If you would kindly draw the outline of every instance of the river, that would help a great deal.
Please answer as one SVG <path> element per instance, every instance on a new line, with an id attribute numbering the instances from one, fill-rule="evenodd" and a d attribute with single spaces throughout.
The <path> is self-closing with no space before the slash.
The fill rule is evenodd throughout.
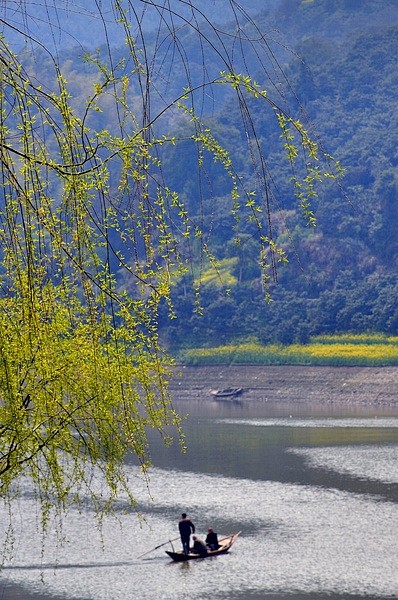
<path id="1" fill-rule="evenodd" d="M 398 419 L 398 408 L 261 402 L 229 403 L 201 397 L 175 403 L 178 412 L 188 415 L 184 425 L 188 450 L 182 455 L 177 443 L 166 450 L 156 436 L 151 435 L 154 465 L 148 489 L 133 461 L 127 467 L 142 518 L 138 519 L 121 497 L 116 518 L 104 519 L 102 534 L 88 505 L 80 510 L 71 509 L 62 521 L 63 545 L 58 544 L 56 531 L 51 531 L 42 550 L 36 505 L 28 488 L 14 504 L 14 532 L 12 557 L 4 556 L 0 585 L 0 600 L 34 599 L 97 600 L 139 599 L 144 600 L 214 599 L 219 600 L 335 600 L 390 599 L 398 597 Z M 241 530 L 240 536 L 228 555 L 182 564 L 172 563 L 164 552 L 172 544 L 159 545 L 178 537 L 177 522 L 183 511 L 189 514 L 201 537 L 211 525 L 220 535 Z M 4 542 L 8 513 L 2 507 L 0 533 Z M 172 543 L 179 550 L 179 540 Z"/>

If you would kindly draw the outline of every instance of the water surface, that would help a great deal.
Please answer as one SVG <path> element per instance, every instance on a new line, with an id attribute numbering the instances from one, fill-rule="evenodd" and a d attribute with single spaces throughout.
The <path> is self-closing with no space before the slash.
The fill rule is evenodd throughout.
<path id="1" fill-rule="evenodd" d="M 56 531 L 51 532 L 42 554 L 37 509 L 28 489 L 15 504 L 13 513 L 17 515 L 11 558 L 5 558 L 0 585 L 0 598 L 15 598 L 5 584 L 18 583 L 41 597 L 87 600 L 209 598 L 235 600 L 266 598 L 270 600 L 340 600 L 385 599 L 398 597 L 398 575 L 396 567 L 398 544 L 398 411 L 363 407 L 297 406 L 266 403 L 229 404 L 199 399 L 188 403 L 177 402 L 177 410 L 190 415 L 185 424 L 188 451 L 182 455 L 177 444 L 166 450 L 156 437 L 152 438 L 154 467 L 148 489 L 132 459 L 126 467 L 145 522 L 139 521 L 122 498 L 118 506 L 118 520 L 108 518 L 104 520 L 102 536 L 88 504 L 82 511 L 70 510 L 63 522 L 63 545 L 58 545 Z M 171 544 L 154 548 L 177 537 L 177 521 L 182 511 L 187 511 L 195 523 L 199 534 L 204 536 L 208 526 L 214 526 L 220 535 L 241 530 L 240 537 L 228 555 L 184 564 L 172 563 L 164 552 Z M 2 508 L 0 533 L 4 540 L 8 516 Z M 179 549 L 179 540 L 172 542 Z"/>

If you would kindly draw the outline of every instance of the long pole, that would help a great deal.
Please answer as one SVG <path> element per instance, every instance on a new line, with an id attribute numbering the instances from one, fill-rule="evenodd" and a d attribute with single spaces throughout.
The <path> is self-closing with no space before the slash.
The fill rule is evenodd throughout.
<path id="1" fill-rule="evenodd" d="M 178 540 L 180 538 L 178 537 L 171 540 L 169 540 L 161 544 L 150 550 L 149 551 L 144 553 L 137 557 L 138 558 L 140 558 L 146 555 L 163 546 L 174 541 Z"/>

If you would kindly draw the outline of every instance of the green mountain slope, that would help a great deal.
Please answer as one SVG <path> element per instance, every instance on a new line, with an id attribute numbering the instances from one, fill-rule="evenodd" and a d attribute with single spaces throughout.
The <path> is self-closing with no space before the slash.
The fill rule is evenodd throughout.
<path id="1" fill-rule="evenodd" d="M 205 316 L 199 318 L 192 311 L 193 299 L 177 291 L 176 298 L 183 319 L 165 331 L 167 339 L 178 345 L 195 344 L 211 345 L 242 338 L 256 337 L 264 342 L 306 340 L 309 336 L 322 333 L 376 331 L 396 334 L 398 323 L 397 281 L 398 243 L 397 225 L 398 209 L 398 136 L 396 100 L 398 89 L 397 55 L 398 41 L 398 22 L 395 2 L 364 1 L 360 2 L 319 2 L 282 2 L 278 12 L 280 26 L 285 37 L 295 41 L 296 59 L 291 59 L 286 66 L 287 77 L 300 102 L 298 106 L 309 127 L 316 133 L 329 152 L 341 160 L 346 172 L 341 188 L 331 185 L 324 188 L 315 207 L 317 227 L 312 231 L 305 228 L 286 184 L 286 173 L 279 155 L 269 154 L 269 162 L 276 166 L 273 217 L 278 232 L 278 222 L 288 223 L 289 233 L 282 232 L 277 240 L 288 251 L 289 265 L 279 268 L 278 283 L 272 291 L 274 302 L 268 305 L 262 301 L 261 285 L 252 253 L 242 250 L 232 273 L 238 277 L 228 296 L 220 287 L 204 286 Z M 217 226 L 223 222 L 222 196 L 213 205 L 211 224 L 218 244 L 218 259 L 235 254 L 226 227 Z M 226 141 L 233 131 L 234 116 L 230 109 L 219 114 L 220 136 Z M 260 134 L 272 150 L 278 135 L 265 114 Z M 243 140 L 239 132 L 234 132 L 231 145 L 239 148 Z"/>
<path id="2" fill-rule="evenodd" d="M 173 349 L 185 346 L 220 344 L 239 339 L 257 338 L 263 342 L 305 340 L 310 336 L 323 333 L 377 331 L 393 334 L 398 330 L 397 274 L 398 260 L 398 135 L 396 101 L 398 93 L 397 49 L 398 45 L 398 13 L 396 0 L 284 0 L 265 3 L 261 0 L 205 0 L 192 4 L 213 22 L 222 22 L 224 34 L 216 40 L 210 36 L 208 50 L 217 54 L 217 44 L 226 44 L 233 52 L 235 70 L 243 73 L 247 65 L 259 74 L 259 82 L 278 105 L 292 107 L 324 149 L 342 162 L 346 174 L 339 187 L 334 181 L 322 188 L 313 208 L 318 223 L 315 229 L 306 227 L 291 188 L 288 169 L 278 150 L 280 131 L 269 113 L 256 114 L 257 140 L 262 145 L 272 177 L 269 191 L 275 241 L 286 250 L 290 262 L 278 268 L 277 281 L 271 285 L 272 303 L 264 302 L 254 224 L 242 224 L 239 246 L 234 243 L 234 222 L 228 208 L 230 190 L 219 165 L 204 156 L 203 171 L 202 203 L 198 201 L 197 156 L 183 143 L 162 153 L 163 169 L 170 187 L 176 190 L 187 205 L 195 223 L 199 223 L 219 265 L 219 277 L 208 270 L 208 265 L 194 263 L 191 274 L 178 282 L 173 293 L 177 319 L 169 321 L 166 307 L 160 317 L 163 340 Z M 104 23 L 89 1 L 65 2 L 59 4 L 24 2 L 30 21 L 4 3 L 4 33 L 18 46 L 25 37 L 13 32 L 14 27 L 64 51 L 58 54 L 76 103 L 87 93 L 90 69 L 81 62 L 80 44 L 94 49 L 104 44 Z M 156 47 L 154 78 L 160 65 L 169 76 L 158 81 L 159 96 L 152 104 L 178 96 L 186 83 L 184 68 L 189 62 L 191 83 L 201 82 L 204 70 L 202 49 L 196 38 L 183 28 L 179 33 L 185 64 L 158 42 L 153 30 L 155 21 L 146 2 L 128 3 L 141 11 L 149 52 Z M 219 140 L 230 152 L 240 173 L 255 185 L 256 178 L 247 148 L 245 130 L 238 126 L 241 114 L 222 86 L 212 97 L 202 94 L 203 117 Z M 260 57 L 248 45 L 242 56 L 231 11 L 223 11 L 225 5 L 253 15 L 242 23 L 241 39 L 253 39 L 263 32 L 268 42 L 268 54 Z M 31 55 L 27 46 L 25 61 L 41 75 L 46 72 L 46 53 Z M 194 312 L 197 300 L 192 286 L 200 281 L 203 317 Z M 112 129 L 114 116 L 105 111 L 97 116 L 102 127 Z M 122 59 L 126 53 L 122 40 L 117 33 L 109 38 Z M 217 76 L 220 68 L 211 56 L 205 67 L 207 77 Z M 109 3 L 102 1 L 107 28 L 113 33 Z M 180 123 L 178 130 L 181 138 L 190 134 L 187 124 Z M 175 0 L 175 6 L 191 11 L 188 3 Z M 162 132 L 175 123 L 165 122 Z M 50 15 L 52 27 L 44 24 Z"/>

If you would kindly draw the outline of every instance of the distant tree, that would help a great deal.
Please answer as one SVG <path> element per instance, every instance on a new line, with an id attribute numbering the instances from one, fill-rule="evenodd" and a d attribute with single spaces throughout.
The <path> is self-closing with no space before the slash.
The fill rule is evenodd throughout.
<path id="1" fill-rule="evenodd" d="M 195 250 L 211 264 L 213 260 L 209 241 L 204 239 L 200 220 L 192 221 L 183 200 L 164 181 L 160 156 L 165 147 L 187 142 L 195 148 L 198 183 L 197 203 L 202 203 L 201 184 L 203 158 L 208 155 L 221 166 L 230 186 L 231 210 L 237 227 L 241 218 L 255 223 L 265 293 L 280 254 L 273 238 L 269 176 L 261 141 L 256 134 L 255 112 L 270 109 L 278 122 L 296 196 L 309 224 L 314 221 L 311 205 L 317 183 L 325 176 L 319 165 L 325 157 L 300 122 L 267 93 L 266 61 L 275 73 L 280 68 L 263 34 L 235 0 L 224 3 L 235 21 L 234 34 L 213 26 L 197 2 L 113 1 L 114 23 L 103 17 L 104 38 L 100 50 L 84 50 L 82 72 L 69 61 L 71 54 L 45 45 L 31 33 L 34 28 L 28 1 L 12 3 L 21 24 L 16 26 L 5 17 L 10 3 L 1 3 L 3 35 L 0 39 L 1 92 L 0 135 L 1 183 L 0 212 L 0 424 L 0 496 L 8 498 L 20 476 L 29 475 L 42 502 L 44 525 L 52 504 L 62 510 L 88 492 L 98 513 L 110 509 L 122 489 L 134 505 L 134 493 L 123 469 L 125 453 L 134 452 L 146 473 L 149 463 L 147 427 L 155 428 L 165 437 L 165 426 L 172 424 L 183 444 L 180 422 L 166 389 L 172 363 L 158 340 L 158 311 L 160 303 L 172 312 L 170 289 L 187 271 Z M 252 188 L 239 177 L 228 153 L 200 117 L 210 96 L 218 97 L 220 88 L 235 95 L 248 143 L 248 156 L 252 162 Z M 88 471 L 94 467 L 101 472 L 108 487 L 108 495 L 98 494 Z M 121 31 L 126 44 L 123 51 L 110 46 L 107 27 Z M 244 70 L 246 52 L 258 57 L 251 68 L 265 78 L 260 85 Z M 57 27 L 64 27 L 59 3 L 57 16 L 49 25 L 53 41 L 57 40 Z M 155 33 L 144 33 L 145 10 L 158 22 Z M 191 131 L 181 141 L 175 134 L 183 122 Z M 174 75 L 183 73 L 185 82 L 176 93 Z M 18 35 L 24 50 L 15 53 L 13 46 Z M 100 19 L 105 3 L 95 3 Z M 45 3 L 50 15 L 55 6 Z M 191 43 L 196 55 L 188 54 Z"/>
<path id="2" fill-rule="evenodd" d="M 398 179 L 393 169 L 387 169 L 377 181 L 375 187 L 375 192 L 377 195 L 377 201 L 376 206 L 380 208 L 375 212 L 373 221 L 370 228 L 370 236 L 376 252 L 383 260 L 389 259 L 390 264 L 396 263 L 398 248 L 396 232 L 396 225 L 398 218 Z"/>

